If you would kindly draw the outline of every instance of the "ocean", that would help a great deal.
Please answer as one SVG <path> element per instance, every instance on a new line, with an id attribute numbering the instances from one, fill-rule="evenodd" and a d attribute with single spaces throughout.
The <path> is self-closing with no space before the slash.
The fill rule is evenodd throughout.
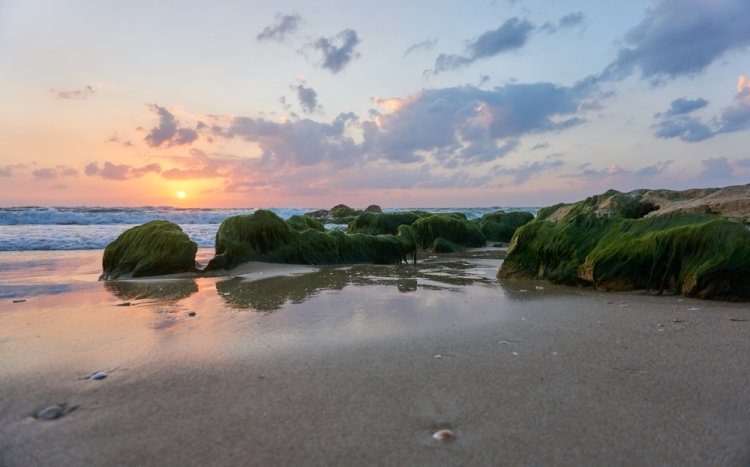
<path id="1" fill-rule="evenodd" d="M 231 216 L 255 213 L 256 208 L 236 209 L 153 207 L 82 207 L 22 207 L 0 208 L 0 251 L 59 250 L 89 250 L 102 249 L 128 228 L 154 220 L 164 219 L 178 224 L 200 248 L 213 248 L 216 232 L 221 222 Z M 497 210 L 512 211 L 528 211 L 536 214 L 539 208 L 497 207 L 480 208 L 386 208 L 383 212 L 396 212 L 417 209 L 430 212 L 462 212 L 470 219 L 480 218 L 483 214 Z M 284 219 L 316 210 L 320 208 L 269 208 Z M 327 225 L 326 228 L 346 228 L 338 225 Z"/>

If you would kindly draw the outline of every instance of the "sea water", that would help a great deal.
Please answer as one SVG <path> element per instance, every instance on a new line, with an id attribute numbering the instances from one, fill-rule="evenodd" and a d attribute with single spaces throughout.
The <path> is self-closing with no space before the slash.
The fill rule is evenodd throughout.
<path id="1" fill-rule="evenodd" d="M 83 207 L 22 207 L 0 208 L 0 251 L 57 250 L 81 250 L 102 249 L 128 228 L 154 220 L 167 220 L 179 225 L 200 248 L 210 248 L 214 246 L 216 232 L 221 222 L 231 216 L 255 213 L 256 208 L 238 209 L 151 207 Z M 480 208 L 386 208 L 383 212 L 397 212 L 415 209 L 430 212 L 461 212 L 469 219 L 476 219 L 487 213 L 499 210 L 510 211 L 528 211 L 536 214 L 539 208 L 497 207 Z M 317 210 L 319 208 L 269 208 L 283 219 Z M 326 228 L 345 228 L 345 226 L 327 225 Z"/>

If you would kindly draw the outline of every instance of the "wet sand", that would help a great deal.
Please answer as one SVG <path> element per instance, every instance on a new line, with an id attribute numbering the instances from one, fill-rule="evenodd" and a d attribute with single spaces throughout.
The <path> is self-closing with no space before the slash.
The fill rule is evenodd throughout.
<path id="1" fill-rule="evenodd" d="M 0 465 L 750 465 L 750 305 L 687 300 L 680 297 L 605 293 L 532 282 L 498 282 L 495 278 L 500 253 L 493 249 L 466 257 L 427 258 L 416 265 L 305 268 L 253 265 L 228 277 L 170 279 L 98 283 L 100 252 L 0 254 Z M 51 404 L 78 408 L 53 421 L 38 420 L 32 415 Z M 449 442 L 435 441 L 431 435 L 442 427 L 451 429 L 457 438 Z M 99 381 L 85 378 L 98 370 L 108 375 Z"/>

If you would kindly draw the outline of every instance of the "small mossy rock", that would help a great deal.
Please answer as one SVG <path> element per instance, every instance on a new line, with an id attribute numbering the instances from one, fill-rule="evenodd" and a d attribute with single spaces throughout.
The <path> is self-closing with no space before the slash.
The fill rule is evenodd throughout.
<path id="1" fill-rule="evenodd" d="M 381 214 L 383 213 L 382 208 L 378 205 L 371 205 L 366 208 L 365 208 L 364 212 Z"/>
<path id="2" fill-rule="evenodd" d="M 531 221 L 534 217 L 531 213 L 520 211 L 507 213 L 503 211 L 496 211 L 494 212 L 485 214 L 478 222 L 483 233 L 488 241 L 501 242 L 509 243 L 517 228 Z"/>
<path id="3" fill-rule="evenodd" d="M 258 211 L 253 214 L 228 218 L 221 224 L 217 233 L 216 256 L 208 263 L 207 270 L 228 269 L 249 261 L 257 261 L 299 264 L 337 264 L 372 263 L 397 264 L 416 252 L 416 233 L 408 226 L 401 226 L 397 235 L 379 235 L 375 236 L 360 234 L 349 235 L 341 231 L 322 231 L 315 229 L 295 230 L 287 223 L 270 211 Z"/>
<path id="4" fill-rule="evenodd" d="M 434 253 L 455 253 L 460 251 L 461 247 L 452 242 L 451 241 L 441 237 L 438 237 L 433 243 L 431 248 Z"/>
<path id="5" fill-rule="evenodd" d="M 334 219 L 338 219 L 348 217 L 354 217 L 358 215 L 362 211 L 358 211 L 350 207 L 343 204 L 338 205 L 333 207 L 330 211 L 330 216 Z"/>
<path id="6" fill-rule="evenodd" d="M 304 213 L 304 216 L 309 217 L 311 217 L 318 220 L 322 220 L 328 218 L 330 215 L 330 211 L 323 209 L 322 210 L 318 210 L 310 212 Z"/>
<path id="7" fill-rule="evenodd" d="M 540 210 L 536 219 L 517 229 L 498 274 L 500 278 L 529 277 L 567 284 L 590 284 L 602 290 L 671 290 L 691 297 L 736 300 L 750 300 L 750 231 L 742 224 L 714 214 L 697 214 L 696 203 L 689 212 L 671 209 L 662 215 L 646 195 L 651 192 L 645 190 L 623 193 L 611 191 L 570 205 L 558 205 Z M 669 197 L 661 190 L 661 200 Z"/>
<path id="8" fill-rule="evenodd" d="M 119 278 L 148 276 L 195 271 L 195 256 L 198 248 L 196 243 L 190 240 L 178 225 L 164 220 L 156 220 L 127 230 L 105 248 L 102 263 L 103 273 L 99 280 L 111 280 Z"/>
<path id="9" fill-rule="evenodd" d="M 412 225 L 416 233 L 418 244 L 423 248 L 430 248 L 435 240 L 439 237 L 449 240 L 459 245 L 470 247 L 480 247 L 485 245 L 485 237 L 477 224 L 460 218 L 451 214 L 435 214 L 416 220 Z"/>
<path id="10" fill-rule="evenodd" d="M 299 232 L 310 229 L 321 231 L 326 230 L 323 224 L 315 218 L 307 216 L 293 215 L 286 221 L 290 226 L 293 229 Z"/>
<path id="11" fill-rule="evenodd" d="M 215 249 L 217 256 L 208 263 L 206 270 L 231 268 L 248 261 L 263 261 L 270 253 L 281 254 L 281 250 L 288 248 L 295 238 L 295 232 L 290 225 L 271 211 L 259 210 L 252 214 L 233 216 L 222 221 L 216 235 Z"/>
<path id="12" fill-rule="evenodd" d="M 348 225 L 347 233 L 361 233 L 370 235 L 391 234 L 397 234 L 399 226 L 404 225 L 412 225 L 420 216 L 417 212 L 408 212 L 390 213 L 382 213 L 364 212 L 358 216 Z"/>

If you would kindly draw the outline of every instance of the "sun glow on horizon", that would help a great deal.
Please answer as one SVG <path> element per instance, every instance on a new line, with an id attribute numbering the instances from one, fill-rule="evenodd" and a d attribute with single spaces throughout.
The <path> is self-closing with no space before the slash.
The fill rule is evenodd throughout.
<path id="1" fill-rule="evenodd" d="M 177 192 L 177 197 L 180 199 L 184 199 L 186 197 L 186 193 L 184 191 L 181 191 Z"/>

